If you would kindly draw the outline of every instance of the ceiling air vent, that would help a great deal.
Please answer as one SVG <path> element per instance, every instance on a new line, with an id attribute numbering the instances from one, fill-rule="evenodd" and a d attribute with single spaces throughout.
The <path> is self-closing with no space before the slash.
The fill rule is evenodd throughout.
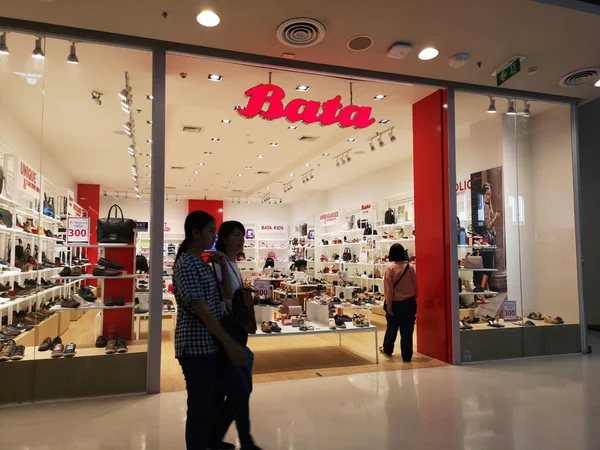
<path id="1" fill-rule="evenodd" d="M 171 166 L 170 169 L 173 170 L 183 170 L 186 168 L 182 166 Z"/>
<path id="2" fill-rule="evenodd" d="M 308 18 L 294 18 L 284 22 L 277 28 L 276 35 L 279 41 L 283 44 L 289 47 L 300 48 L 304 48 L 314 46 L 324 39 L 326 30 L 324 25 L 320 22 L 314 19 Z"/>
<path id="3" fill-rule="evenodd" d="M 182 126 L 182 130 L 183 132 L 196 133 L 201 133 L 203 130 L 203 128 L 199 126 L 194 126 L 184 125 Z"/>
<path id="4" fill-rule="evenodd" d="M 363 51 L 369 49 L 373 44 L 373 40 L 370 36 L 362 35 L 360 36 L 356 36 L 347 41 L 347 48 L 352 51 Z"/>
<path id="5" fill-rule="evenodd" d="M 257 175 L 267 175 L 271 173 L 270 171 L 258 171 L 254 173 Z"/>
<path id="6" fill-rule="evenodd" d="M 308 142 L 313 142 L 320 138 L 319 137 L 311 136 L 302 136 L 298 138 L 299 141 Z"/>
<path id="7" fill-rule="evenodd" d="M 166 186 L 165 189 L 174 190 L 176 189 L 176 187 L 170 186 Z"/>
<path id="8" fill-rule="evenodd" d="M 592 83 L 596 81 L 600 73 L 600 68 L 585 68 L 569 73 L 562 77 L 559 83 L 560 86 L 569 88 L 574 87 L 579 87 L 587 85 Z"/>
<path id="9" fill-rule="evenodd" d="M 243 190 L 241 189 L 236 189 L 231 192 L 243 192 Z"/>

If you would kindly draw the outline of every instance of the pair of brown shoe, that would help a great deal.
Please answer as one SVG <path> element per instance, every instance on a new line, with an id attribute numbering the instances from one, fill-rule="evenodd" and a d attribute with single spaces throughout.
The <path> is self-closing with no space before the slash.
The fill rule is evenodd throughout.
<path id="1" fill-rule="evenodd" d="M 69 298 L 65 298 L 61 300 L 61 307 L 64 308 L 78 308 L 80 305 L 80 303 L 75 300 L 71 297 Z"/>

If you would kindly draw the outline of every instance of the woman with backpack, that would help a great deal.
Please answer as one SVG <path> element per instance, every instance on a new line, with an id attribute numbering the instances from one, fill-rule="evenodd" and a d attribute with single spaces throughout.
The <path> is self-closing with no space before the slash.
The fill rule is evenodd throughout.
<path id="1" fill-rule="evenodd" d="M 392 356 L 397 335 L 400 330 L 400 345 L 403 362 L 411 362 L 413 353 L 413 336 L 417 307 L 417 282 L 416 273 L 407 259 L 404 247 L 400 244 L 393 244 L 390 249 L 389 259 L 392 263 L 387 267 L 384 277 L 384 288 L 386 319 L 387 325 L 383 345 L 379 350 L 386 356 Z"/>

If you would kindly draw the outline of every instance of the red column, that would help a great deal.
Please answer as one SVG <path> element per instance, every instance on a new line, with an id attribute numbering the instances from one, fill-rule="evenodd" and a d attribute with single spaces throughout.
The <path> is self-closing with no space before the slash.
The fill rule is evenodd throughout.
<path id="1" fill-rule="evenodd" d="M 451 293 L 449 256 L 450 230 L 448 207 L 449 206 L 447 128 L 446 92 L 439 90 L 413 105 L 413 160 L 415 203 L 415 221 L 418 287 L 417 352 L 447 362 L 452 362 L 451 317 Z"/>
<path id="2" fill-rule="evenodd" d="M 217 223 L 217 229 L 223 221 L 223 201 L 219 200 L 202 200 L 190 199 L 188 202 L 188 212 L 199 210 L 204 211 L 212 215 L 215 219 Z"/>
<path id="3" fill-rule="evenodd" d="M 97 221 L 100 216 L 100 186 L 93 184 L 77 184 L 77 203 L 87 210 L 90 221 L 90 244 L 97 244 L 95 229 Z M 87 253 L 91 263 L 94 264 L 98 261 L 98 248 L 90 248 Z"/>

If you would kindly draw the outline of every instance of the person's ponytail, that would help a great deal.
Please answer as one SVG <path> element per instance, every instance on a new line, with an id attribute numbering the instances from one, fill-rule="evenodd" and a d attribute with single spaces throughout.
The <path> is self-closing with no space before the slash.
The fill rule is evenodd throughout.
<path id="1" fill-rule="evenodd" d="M 197 230 L 201 231 L 205 229 L 208 224 L 215 221 L 213 216 L 206 212 L 197 210 L 197 211 L 190 212 L 186 218 L 184 226 L 185 234 L 185 238 L 182 242 L 177 252 L 175 261 L 176 263 L 181 255 L 189 249 L 193 239 L 193 230 Z"/>

